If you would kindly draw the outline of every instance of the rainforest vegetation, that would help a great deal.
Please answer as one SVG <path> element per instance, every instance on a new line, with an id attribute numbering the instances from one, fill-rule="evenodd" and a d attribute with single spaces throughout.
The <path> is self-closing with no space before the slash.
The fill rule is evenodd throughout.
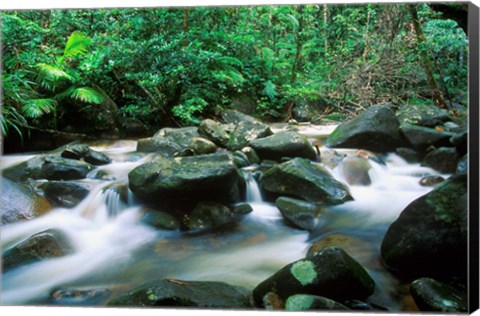
<path id="1" fill-rule="evenodd" d="M 319 123 L 329 120 L 343 121 L 373 104 L 431 104 L 454 111 L 467 105 L 468 40 L 466 33 L 466 7 L 462 4 L 435 5 L 419 4 L 389 4 L 333 5 L 215 7 L 5 11 L 2 15 L 3 66 L 2 77 L 3 92 L 1 126 L 3 143 L 26 144 L 35 133 L 72 139 L 87 137 L 124 137 L 146 135 L 165 126 L 174 127 L 197 124 L 203 119 L 215 116 L 219 110 L 234 107 L 266 121 L 287 121 L 295 117 L 295 111 L 305 114 L 308 121 Z"/>

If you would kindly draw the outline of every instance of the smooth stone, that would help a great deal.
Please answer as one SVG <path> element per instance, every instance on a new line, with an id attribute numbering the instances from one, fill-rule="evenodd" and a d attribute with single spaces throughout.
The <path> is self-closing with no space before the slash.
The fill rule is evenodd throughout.
<path id="1" fill-rule="evenodd" d="M 148 225 L 159 229 L 166 230 L 179 230 L 181 227 L 181 225 L 177 218 L 165 212 L 156 210 L 145 210 L 141 218 L 141 222 Z"/>
<path id="2" fill-rule="evenodd" d="M 90 186 L 83 184 L 74 182 L 62 181 L 49 181 L 42 184 L 38 187 L 43 190 L 46 198 L 53 204 L 58 207 L 72 208 L 78 205 L 90 192 Z"/>
<path id="3" fill-rule="evenodd" d="M 346 306 L 328 298 L 320 296 L 315 295 L 303 294 L 296 294 L 289 297 L 286 301 L 285 306 L 285 310 L 290 311 L 320 310 L 349 310 Z"/>
<path id="4" fill-rule="evenodd" d="M 414 281 L 411 285 L 410 290 L 413 298 L 418 307 L 421 311 L 432 312 L 465 313 L 469 311 L 469 302 L 467 293 L 451 286 L 430 278 L 421 278 Z"/>
<path id="5" fill-rule="evenodd" d="M 217 149 L 217 146 L 211 141 L 207 139 L 199 137 L 193 137 L 189 145 L 189 148 L 197 155 L 202 155 L 214 153 Z"/>
<path id="6" fill-rule="evenodd" d="M 311 230 L 315 228 L 318 222 L 317 216 L 321 213 L 322 209 L 321 205 L 296 199 L 285 197 L 280 197 L 275 201 L 275 205 L 279 208 L 280 212 L 286 221 L 290 224 L 297 228 L 307 230 Z"/>
<path id="7" fill-rule="evenodd" d="M 440 176 L 431 175 L 424 177 L 419 181 L 420 185 L 425 186 L 434 186 L 444 181 L 445 179 L 442 177 Z"/>

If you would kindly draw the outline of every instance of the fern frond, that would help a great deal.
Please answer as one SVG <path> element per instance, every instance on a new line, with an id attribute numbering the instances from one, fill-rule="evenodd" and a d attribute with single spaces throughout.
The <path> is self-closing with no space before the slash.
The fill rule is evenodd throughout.
<path id="1" fill-rule="evenodd" d="M 22 107 L 22 111 L 26 117 L 34 118 L 38 118 L 45 114 L 48 114 L 54 111 L 55 111 L 57 105 L 57 101 L 53 99 L 49 98 L 44 98 L 46 99 L 34 99 L 29 101 Z"/>
<path id="2" fill-rule="evenodd" d="M 83 33 L 78 31 L 74 31 L 70 36 L 66 44 L 64 51 L 63 57 L 65 58 L 74 57 L 74 56 L 86 54 L 88 52 L 88 48 L 91 43 L 91 39 Z"/>
<path id="3" fill-rule="evenodd" d="M 228 70 L 224 71 L 213 71 L 212 74 L 215 79 L 221 82 L 234 86 L 238 86 L 242 85 L 245 81 L 244 76 L 243 78 L 242 74 L 237 71 L 233 70 Z"/>
<path id="4" fill-rule="evenodd" d="M 299 27 L 299 21 L 291 14 L 280 15 L 280 19 L 291 24 L 294 30 L 297 30 Z"/>
<path id="5" fill-rule="evenodd" d="M 81 88 L 77 88 L 72 91 L 70 96 L 75 99 L 79 100 L 86 103 L 101 104 L 105 99 L 103 95 L 101 93 L 94 89 L 89 87 L 79 87 Z"/>
<path id="6" fill-rule="evenodd" d="M 228 56 L 223 56 L 216 59 L 222 64 L 227 65 L 234 66 L 242 68 L 243 67 L 243 63 L 238 59 L 234 57 Z"/>
<path id="7" fill-rule="evenodd" d="M 269 81 L 266 81 L 264 85 L 264 89 L 262 90 L 262 94 L 267 96 L 268 97 L 273 100 L 277 95 L 276 87 L 274 83 L 272 81 L 268 80 Z"/>

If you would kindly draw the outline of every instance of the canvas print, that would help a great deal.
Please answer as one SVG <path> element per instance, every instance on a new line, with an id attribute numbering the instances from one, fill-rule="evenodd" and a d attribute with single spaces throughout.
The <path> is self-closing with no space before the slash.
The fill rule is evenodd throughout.
<path id="1" fill-rule="evenodd" d="M 56 306 L 246 310 L 469 313 L 468 226 L 469 49 L 468 26 L 468 2 L 441 3 L 374 3 L 135 8 L 12 10 L 1 11 L 2 46 L 1 173 L 1 306 Z"/>

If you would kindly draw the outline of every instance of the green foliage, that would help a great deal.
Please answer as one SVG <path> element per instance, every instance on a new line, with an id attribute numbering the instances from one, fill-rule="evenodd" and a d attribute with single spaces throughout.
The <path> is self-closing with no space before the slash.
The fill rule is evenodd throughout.
<path id="1" fill-rule="evenodd" d="M 45 114 L 48 114 L 54 112 L 57 105 L 57 100 L 48 98 L 46 99 L 36 99 L 30 100 L 23 105 L 22 110 L 24 115 L 28 118 L 39 118 Z"/>
<path id="2" fill-rule="evenodd" d="M 192 124 L 196 124 L 201 123 L 196 116 L 196 114 L 200 113 L 209 105 L 203 98 L 195 97 L 184 102 L 176 106 L 172 110 L 174 115 L 187 123 Z"/>

